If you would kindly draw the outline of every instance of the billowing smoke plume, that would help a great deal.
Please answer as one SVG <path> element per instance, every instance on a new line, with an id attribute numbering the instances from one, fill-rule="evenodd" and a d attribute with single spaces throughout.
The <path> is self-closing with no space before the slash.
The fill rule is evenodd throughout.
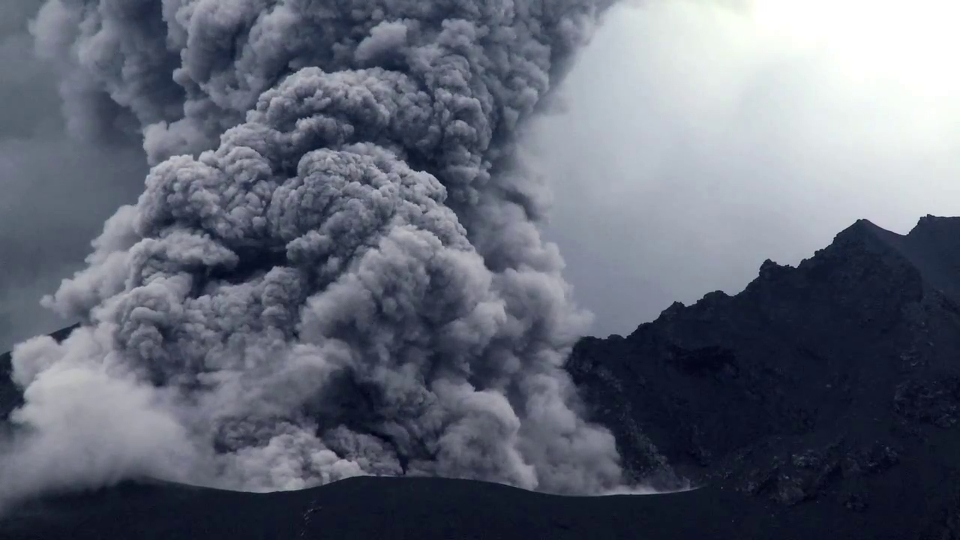
<path id="1" fill-rule="evenodd" d="M 606 7 L 606 0 L 162 0 L 49 0 L 33 27 L 42 51 L 73 62 L 62 90 L 73 129 L 90 134 L 141 129 L 152 168 L 138 204 L 118 210 L 95 243 L 86 267 L 45 301 L 51 308 L 85 321 L 63 344 L 37 337 L 14 350 L 14 380 L 25 389 L 26 404 L 13 417 L 23 430 L 0 465 L 7 495 L 142 475 L 248 490 L 294 489 L 360 474 L 424 474 L 485 479 L 553 492 L 599 493 L 623 484 L 613 435 L 585 420 L 562 361 L 589 318 L 570 302 L 556 247 L 541 241 L 535 223 L 548 197 L 539 181 L 524 174 L 513 149 L 516 129 L 533 113 Z"/>

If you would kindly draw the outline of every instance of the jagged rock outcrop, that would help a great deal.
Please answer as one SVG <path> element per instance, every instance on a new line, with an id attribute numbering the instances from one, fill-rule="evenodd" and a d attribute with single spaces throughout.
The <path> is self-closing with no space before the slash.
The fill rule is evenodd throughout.
<path id="1" fill-rule="evenodd" d="M 813 501 L 855 512 L 902 512 L 906 519 L 903 539 L 918 533 L 916 528 L 944 526 L 956 531 L 956 496 L 946 479 L 960 469 L 960 218 L 926 217 L 905 237 L 862 220 L 837 235 L 833 243 L 794 268 L 766 261 L 754 281 L 735 297 L 714 291 L 690 307 L 677 303 L 627 337 L 585 338 L 576 346 L 568 367 L 601 421 L 613 429 L 628 463 L 642 474 L 655 469 L 649 456 L 662 456 L 667 465 L 697 483 L 722 484 L 776 504 L 784 512 Z M 633 445 L 634 433 L 642 434 L 643 444 Z M 929 516 L 927 509 L 950 517 Z"/>

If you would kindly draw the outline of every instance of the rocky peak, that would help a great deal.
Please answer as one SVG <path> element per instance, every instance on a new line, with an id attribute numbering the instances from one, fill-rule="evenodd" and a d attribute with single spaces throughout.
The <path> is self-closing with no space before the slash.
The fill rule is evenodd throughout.
<path id="1" fill-rule="evenodd" d="M 628 465 L 649 469 L 660 460 L 681 476 L 703 483 L 718 483 L 791 508 L 813 500 L 834 500 L 841 512 L 877 510 L 903 496 L 939 501 L 947 509 L 952 493 L 897 479 L 935 477 L 937 468 L 960 469 L 960 385 L 960 259 L 960 219 L 927 216 L 907 235 L 898 235 L 862 219 L 838 234 L 832 243 L 795 267 L 764 261 L 755 280 L 738 294 L 709 293 L 691 307 L 673 303 L 655 322 L 644 324 L 620 341 L 584 340 L 576 346 L 567 366 L 589 402 L 598 408 L 598 418 L 614 430 Z M 629 427 L 602 411 L 632 411 Z M 599 372 L 619 385 L 602 384 L 595 376 Z M 644 444 L 632 449 L 628 441 L 642 439 Z"/>

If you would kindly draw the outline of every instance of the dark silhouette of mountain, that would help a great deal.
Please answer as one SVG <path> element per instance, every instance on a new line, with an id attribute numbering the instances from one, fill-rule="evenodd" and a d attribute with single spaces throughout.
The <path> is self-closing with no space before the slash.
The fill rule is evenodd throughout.
<path id="1" fill-rule="evenodd" d="M 886 532 L 886 526 L 900 519 L 895 515 L 883 523 L 864 518 L 825 523 L 814 505 L 788 515 L 763 503 L 749 500 L 744 494 L 715 487 L 682 493 L 648 496 L 570 497 L 546 495 L 484 482 L 430 478 L 352 478 L 307 490 L 266 494 L 239 493 L 156 483 L 137 484 L 129 483 L 96 492 L 51 498 L 20 509 L 13 517 L 0 521 L 0 538 L 7 540 L 65 539 L 78 540 L 149 540 L 188 539 L 221 540 L 349 539 L 354 540 L 437 540 L 622 539 L 687 540 L 765 538 L 809 540 L 812 531 L 829 532 L 828 538 L 906 539 Z"/>
<path id="2" fill-rule="evenodd" d="M 605 538 L 692 539 L 716 538 L 960 540 L 960 270 L 960 218 L 926 217 L 905 237 L 861 220 L 838 235 L 832 244 L 794 268 L 765 261 L 757 278 L 735 297 L 714 291 L 692 306 L 674 305 L 627 337 L 585 338 L 576 346 L 567 365 L 597 420 L 614 430 L 625 462 L 635 477 L 667 488 L 686 478 L 701 489 L 666 495 L 581 498 L 549 496 L 483 482 L 414 478 L 361 478 L 303 491 L 271 494 L 236 493 L 157 483 L 129 483 L 95 492 L 54 497 L 24 505 L 0 524 L 0 538 L 144 538 L 378 538 Z M 6 415 L 21 399 L 16 387 L 0 376 L 0 414 Z"/>
<path id="3" fill-rule="evenodd" d="M 689 308 L 677 303 L 627 337 L 583 338 L 567 365 L 600 420 L 616 432 L 623 456 L 639 476 L 670 470 L 704 484 L 740 491 L 758 502 L 774 502 L 783 518 L 816 508 L 825 528 L 810 530 L 828 534 L 843 521 L 864 519 L 884 525 L 883 538 L 960 538 L 960 282 L 960 218 L 926 217 L 905 237 L 862 220 L 840 233 L 831 245 L 795 268 L 765 261 L 757 278 L 735 297 L 714 291 Z M 879 538 L 874 532 L 850 538 Z"/>
<path id="4" fill-rule="evenodd" d="M 150 539 L 189 539 L 218 540 L 323 538 L 350 539 L 504 539 L 647 538 L 645 531 L 671 531 L 671 538 L 701 540 L 704 530 L 723 535 L 730 533 L 742 517 L 725 511 L 737 509 L 729 499 L 703 504 L 711 496 L 692 493 L 657 496 L 563 497 L 534 493 L 506 486 L 482 482 L 428 478 L 355 478 L 308 490 L 267 494 L 238 493 L 165 484 L 125 484 L 97 492 L 52 498 L 23 508 L 13 517 L 0 522 L 0 539 L 13 540 L 68 538 L 77 540 Z M 685 508 L 703 508 L 696 516 L 685 515 Z M 677 499 L 689 500 L 687 504 L 675 504 Z"/>

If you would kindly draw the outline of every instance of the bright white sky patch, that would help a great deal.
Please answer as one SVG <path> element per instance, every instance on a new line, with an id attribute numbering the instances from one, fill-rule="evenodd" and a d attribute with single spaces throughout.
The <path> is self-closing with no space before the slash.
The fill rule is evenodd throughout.
<path id="1" fill-rule="evenodd" d="M 960 2 L 921 0 L 909 2 L 850 0 L 645 0 L 616 8 L 563 85 L 565 112 L 541 119 L 531 130 L 528 147 L 555 190 L 555 209 L 546 233 L 560 244 L 578 300 L 597 314 L 596 333 L 628 333 L 676 300 L 688 303 L 717 288 L 734 294 L 754 278 L 764 258 L 791 265 L 829 243 L 835 234 L 861 217 L 898 232 L 907 232 L 923 214 L 960 215 L 960 71 L 953 57 L 960 51 L 960 32 L 951 31 L 960 19 Z"/>
<path id="2" fill-rule="evenodd" d="M 815 49 L 840 61 L 850 72 L 851 77 L 866 80 L 877 78 L 900 82 L 909 91 L 931 98 L 953 98 L 960 81 L 960 72 L 955 67 L 956 54 L 960 49 L 960 34 L 955 30 L 960 17 L 960 3 L 949 0 L 920 0 L 902 1 L 880 0 L 754 0 L 749 16 L 761 32 L 789 42 L 801 49 Z"/>

